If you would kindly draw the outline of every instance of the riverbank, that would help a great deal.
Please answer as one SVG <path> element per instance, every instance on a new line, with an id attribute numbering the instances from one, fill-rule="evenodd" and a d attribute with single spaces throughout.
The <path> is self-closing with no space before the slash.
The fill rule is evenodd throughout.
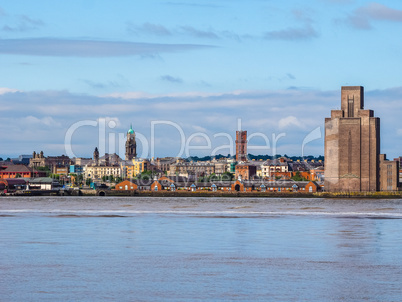
<path id="1" fill-rule="evenodd" d="M 80 190 L 67 190 L 57 191 L 35 190 L 22 192 L 22 191 L 0 195 L 5 197 L 8 196 L 93 196 L 126 197 L 134 196 L 141 197 L 208 197 L 217 198 L 221 197 L 258 198 L 359 198 L 382 199 L 402 199 L 402 192 L 335 192 L 337 193 L 325 192 L 308 193 L 302 192 L 243 192 L 223 191 L 225 192 L 197 191 L 193 192 L 189 191 L 121 191 L 106 189 L 99 189 L 95 190 L 91 189 L 82 189 Z"/>
<path id="2" fill-rule="evenodd" d="M 397 199 L 402 198 L 402 192 L 339 192 L 335 193 L 325 192 L 310 193 L 298 192 L 226 192 L 197 191 L 193 192 L 189 191 L 125 191 L 103 190 L 81 190 L 83 196 L 120 196 L 157 197 L 230 197 L 275 198 L 362 198 L 385 199 Z"/>

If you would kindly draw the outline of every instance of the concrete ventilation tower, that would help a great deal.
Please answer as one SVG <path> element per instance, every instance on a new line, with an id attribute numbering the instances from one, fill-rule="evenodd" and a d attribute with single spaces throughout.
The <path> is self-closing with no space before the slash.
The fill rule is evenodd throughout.
<path id="1" fill-rule="evenodd" d="M 373 110 L 364 110 L 364 88 L 360 86 L 347 86 L 341 88 L 341 110 L 331 110 L 331 118 L 325 118 L 325 190 L 330 192 L 345 191 L 351 191 L 355 192 L 364 191 L 379 191 L 379 165 L 380 143 L 380 119 L 374 116 Z"/>

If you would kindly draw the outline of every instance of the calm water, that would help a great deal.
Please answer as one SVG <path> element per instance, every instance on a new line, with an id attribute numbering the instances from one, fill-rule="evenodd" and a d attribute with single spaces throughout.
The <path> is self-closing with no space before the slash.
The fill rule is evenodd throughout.
<path id="1" fill-rule="evenodd" d="M 0 198 L 0 301 L 398 301 L 402 301 L 402 202 L 397 200 L 265 199 L 143 198 L 31 197 L 27 198 Z"/>

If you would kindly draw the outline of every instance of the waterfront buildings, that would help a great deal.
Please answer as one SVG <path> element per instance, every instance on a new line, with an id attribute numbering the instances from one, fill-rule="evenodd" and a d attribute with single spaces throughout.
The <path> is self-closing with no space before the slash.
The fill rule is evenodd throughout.
<path id="1" fill-rule="evenodd" d="M 165 157 L 163 158 L 155 158 L 157 159 L 152 158 L 151 160 L 151 164 L 155 166 L 157 170 L 158 170 L 165 173 L 165 172 L 168 173 L 170 169 L 170 165 L 181 161 L 181 162 L 185 161 L 183 159 L 174 157 Z"/>
<path id="2" fill-rule="evenodd" d="M 33 152 L 33 155 L 29 162 L 29 167 L 33 168 L 42 167 L 47 167 L 51 173 L 56 174 L 57 174 L 57 168 L 68 167 L 72 163 L 70 158 L 69 157 L 64 155 L 58 156 L 51 156 L 45 157 L 43 151 L 39 153 Z"/>
<path id="3" fill-rule="evenodd" d="M 283 175 L 288 172 L 289 172 L 289 166 L 285 158 L 281 157 L 282 158 L 272 160 L 268 160 L 262 164 L 261 169 L 262 174 L 260 175 L 264 178 L 269 178 L 277 176 L 279 177 Z"/>
<path id="4" fill-rule="evenodd" d="M 97 180 L 102 180 L 102 178 L 107 176 L 111 176 L 115 178 L 122 177 L 122 170 L 120 165 L 122 161 L 120 157 L 116 153 L 112 154 L 105 153 L 102 157 L 99 157 L 99 153 L 98 148 L 95 148 L 93 156 L 93 160 L 86 165 L 83 169 L 84 177 L 88 179 Z"/>
<path id="5" fill-rule="evenodd" d="M 400 162 L 397 160 L 390 161 L 386 159 L 386 155 L 381 153 L 380 158 L 380 162 L 379 173 L 380 177 L 379 182 L 379 190 L 382 191 L 397 191 L 399 186 L 399 166 Z"/>
<path id="6" fill-rule="evenodd" d="M 146 171 L 151 171 L 155 169 L 155 168 L 150 162 L 148 159 L 136 158 L 131 159 L 133 160 L 126 160 L 121 162 L 122 177 L 129 179 L 131 179 Z"/>
<path id="7" fill-rule="evenodd" d="M 37 171 L 36 169 L 28 167 L 24 165 L 15 165 L 11 163 L 7 163 L 6 165 L 2 166 L 0 166 L 0 178 L 4 179 L 17 178 L 26 178 L 41 177 L 46 176 L 46 173 L 42 171 Z"/>
<path id="8" fill-rule="evenodd" d="M 85 173 L 84 171 L 85 178 L 89 178 L 93 180 L 101 180 L 105 176 L 112 176 L 115 178 L 121 177 L 121 167 L 116 165 L 114 166 L 104 165 L 100 165 L 102 166 L 86 166 L 85 169 Z"/>
<path id="9" fill-rule="evenodd" d="M 241 163 L 235 166 L 235 178 L 238 179 L 240 178 L 244 180 L 249 180 L 256 176 L 257 172 L 257 166 L 253 164 L 249 163 Z"/>
<path id="10" fill-rule="evenodd" d="M 200 162 L 179 162 L 170 165 L 170 169 L 168 175 L 171 176 L 176 176 L 187 177 L 197 179 L 198 177 L 211 175 L 215 173 L 215 164 L 211 162 L 206 162 L 202 161 Z"/>
<path id="11" fill-rule="evenodd" d="M 51 173 L 66 176 L 70 173 L 81 174 L 93 180 L 100 180 L 105 176 L 121 177 L 132 180 L 144 171 L 152 171 L 159 177 L 163 175 L 185 177 L 190 181 L 217 179 L 222 175 L 228 172 L 235 174 L 235 178 L 245 181 L 260 179 L 267 181 L 303 180 L 322 181 L 325 177 L 325 190 L 331 192 L 345 191 L 350 192 L 356 192 L 395 191 L 399 189 L 400 159 L 396 161 L 388 161 L 385 154 L 380 154 L 380 119 L 374 116 L 373 110 L 364 109 L 364 88 L 360 86 L 347 86 L 341 88 L 341 108 L 337 110 L 332 110 L 330 118 L 325 119 L 325 153 L 326 165 L 324 170 L 322 162 L 294 161 L 284 157 L 265 161 L 248 160 L 247 147 L 247 131 L 240 130 L 236 132 L 236 157 L 204 161 L 195 161 L 172 157 L 152 159 L 150 160 L 137 158 L 136 141 L 135 133 L 131 126 L 127 133 L 125 148 L 125 162 L 116 154 L 105 153 L 101 158 L 97 147 L 92 159 L 70 159 L 66 156 L 45 157 L 42 151 L 38 155 L 35 151 L 29 162 L 31 169 L 41 167 L 48 167 Z M 18 171 L 11 167 L 0 167 L 0 177 L 10 177 L 33 175 L 30 171 Z"/>
<path id="12" fill-rule="evenodd" d="M 142 190 L 140 186 L 142 185 L 144 190 L 157 191 L 179 191 L 202 192 L 269 192 L 276 193 L 280 192 L 285 193 L 295 192 L 304 193 L 313 193 L 321 190 L 321 186 L 317 183 L 313 181 L 299 181 L 287 180 L 283 181 L 251 180 L 238 179 L 234 181 L 226 180 L 212 180 L 200 182 L 196 181 L 192 181 L 186 178 L 180 177 L 171 177 L 163 176 L 150 181 L 141 182 L 141 180 L 126 181 L 116 184 L 115 190 L 120 191 L 129 191 Z"/>

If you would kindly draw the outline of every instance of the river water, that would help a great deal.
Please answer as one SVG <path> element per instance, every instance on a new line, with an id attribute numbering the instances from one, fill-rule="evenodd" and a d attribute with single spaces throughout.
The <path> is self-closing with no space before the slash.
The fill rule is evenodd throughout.
<path id="1" fill-rule="evenodd" d="M 402 301 L 402 200 L 329 199 L 203 198 L 74 197 L 0 197 L 0 301 L 398 301 Z"/>

